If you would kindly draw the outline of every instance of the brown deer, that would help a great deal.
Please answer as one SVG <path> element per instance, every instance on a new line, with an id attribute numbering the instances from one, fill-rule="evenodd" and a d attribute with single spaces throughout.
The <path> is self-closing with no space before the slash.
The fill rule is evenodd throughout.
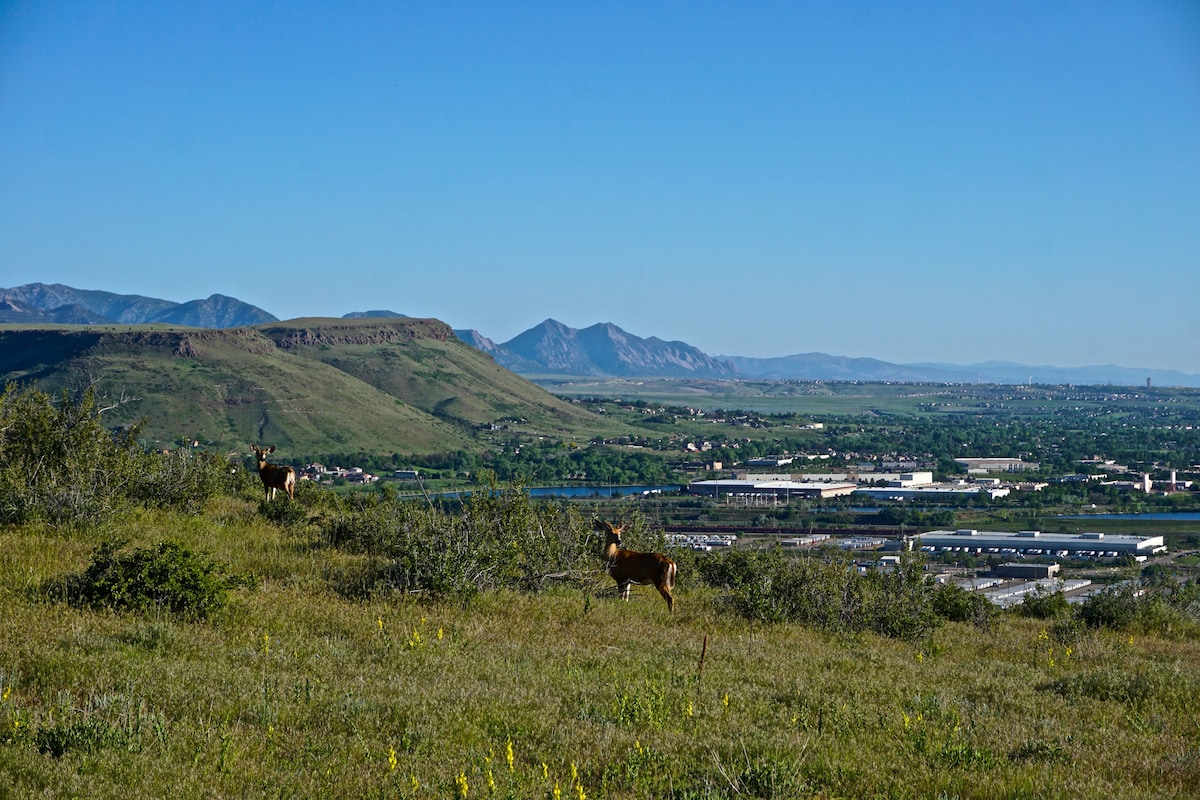
<path id="1" fill-rule="evenodd" d="M 669 611 L 673 612 L 674 602 L 672 592 L 676 575 L 676 564 L 664 554 L 628 550 L 620 547 L 623 526 L 615 525 L 603 520 L 596 520 L 595 529 L 605 533 L 605 542 L 600 556 L 606 561 L 608 574 L 616 581 L 623 600 L 630 600 L 631 584 L 653 585 L 666 601 Z"/>
<path id="2" fill-rule="evenodd" d="M 267 463 L 266 456 L 276 450 L 274 445 L 264 449 L 251 445 L 251 449 L 256 457 L 259 475 L 264 487 L 266 502 L 274 500 L 276 490 L 281 489 L 285 491 L 289 500 L 294 500 L 294 493 L 296 478 L 295 470 L 290 466 L 275 465 Z"/>

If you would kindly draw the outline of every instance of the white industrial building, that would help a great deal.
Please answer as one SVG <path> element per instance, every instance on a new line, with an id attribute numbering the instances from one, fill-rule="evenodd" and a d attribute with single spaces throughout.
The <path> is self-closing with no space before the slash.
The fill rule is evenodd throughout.
<path id="1" fill-rule="evenodd" d="M 1012 490 L 1008 488 L 994 487 L 976 484 L 940 484 L 934 485 L 867 487 L 857 489 L 855 493 L 881 500 L 894 500 L 898 501 L 915 500 L 924 500 L 932 502 L 950 498 L 985 495 L 992 499 L 1008 496 Z"/>
<path id="2" fill-rule="evenodd" d="M 965 468 L 969 474 L 985 474 L 989 472 L 1010 472 L 1035 471 L 1040 468 L 1040 464 L 1036 462 L 1026 462 L 1020 458 L 994 457 L 982 458 L 964 457 L 954 459 L 956 463 Z"/>
<path id="3" fill-rule="evenodd" d="M 914 536 L 922 548 L 934 551 L 959 551 L 977 554 L 992 554 L 1011 555 L 1017 553 L 1028 555 L 1056 557 L 1082 556 L 1091 558 L 1114 557 L 1128 555 L 1143 558 L 1166 550 L 1163 536 L 1140 536 L 1099 533 L 1053 533 L 1038 531 L 998 532 L 964 529 L 953 531 L 934 531 Z"/>
<path id="4" fill-rule="evenodd" d="M 716 497 L 727 496 L 766 496 L 786 500 L 792 497 L 801 498 L 827 498 L 852 494 L 858 486 L 852 483 L 801 482 L 775 475 L 749 476 L 744 479 L 724 479 L 691 481 L 686 489 L 689 493 Z"/>
<path id="5" fill-rule="evenodd" d="M 1055 578 L 1048 578 L 1004 586 L 998 588 L 983 590 L 980 593 L 995 605 L 1006 608 L 1023 602 L 1028 595 L 1039 593 L 1052 594 L 1056 592 L 1061 592 L 1065 594 L 1078 591 L 1092 585 L 1092 581 L 1088 579 L 1074 579 L 1066 580 Z"/>

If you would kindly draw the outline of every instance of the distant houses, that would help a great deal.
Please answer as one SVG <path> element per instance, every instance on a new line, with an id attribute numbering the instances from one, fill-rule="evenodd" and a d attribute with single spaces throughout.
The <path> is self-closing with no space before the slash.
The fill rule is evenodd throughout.
<path id="1" fill-rule="evenodd" d="M 347 468 L 331 467 L 316 463 L 312 463 L 305 466 L 298 474 L 299 479 L 314 481 L 320 483 L 331 483 L 335 480 L 340 479 L 350 483 L 371 484 L 379 481 L 379 476 L 366 472 L 360 467 Z"/>

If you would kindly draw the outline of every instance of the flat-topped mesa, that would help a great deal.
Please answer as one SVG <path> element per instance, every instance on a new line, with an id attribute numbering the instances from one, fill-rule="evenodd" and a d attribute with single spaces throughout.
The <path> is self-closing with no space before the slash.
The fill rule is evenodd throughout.
<path id="1" fill-rule="evenodd" d="M 270 339 L 280 348 L 287 349 L 325 345 L 369 345 L 421 339 L 445 341 L 455 338 L 451 327 L 445 323 L 434 319 L 381 319 L 349 320 L 332 319 L 303 319 L 257 326 L 257 330 Z"/>

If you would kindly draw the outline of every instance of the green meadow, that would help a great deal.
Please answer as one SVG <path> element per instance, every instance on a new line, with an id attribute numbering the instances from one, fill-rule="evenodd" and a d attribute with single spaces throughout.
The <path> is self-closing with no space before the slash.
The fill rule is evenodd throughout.
<path id="1" fill-rule="evenodd" d="M 467 600 L 433 600 L 367 585 L 373 558 L 330 548 L 308 523 L 275 525 L 248 499 L 222 496 L 203 514 L 132 509 L 88 530 L 65 531 L 35 524 L 8 526 L 0 540 L 0 797 L 111 797 L 708 798 L 767 797 L 1160 798 L 1200 794 L 1200 645 L 1192 630 L 1095 630 L 1005 614 L 988 628 L 950 621 L 918 641 L 825 632 L 796 624 L 755 622 L 732 612 L 720 593 L 682 572 L 673 616 L 650 587 L 638 587 L 630 604 L 615 599 L 599 563 L 575 582 L 534 591 L 493 590 Z M 67 576 L 85 569 L 98 542 L 115 536 L 136 547 L 170 539 L 257 580 L 229 591 L 229 603 L 204 620 L 161 611 L 121 612 L 62 603 Z"/>

